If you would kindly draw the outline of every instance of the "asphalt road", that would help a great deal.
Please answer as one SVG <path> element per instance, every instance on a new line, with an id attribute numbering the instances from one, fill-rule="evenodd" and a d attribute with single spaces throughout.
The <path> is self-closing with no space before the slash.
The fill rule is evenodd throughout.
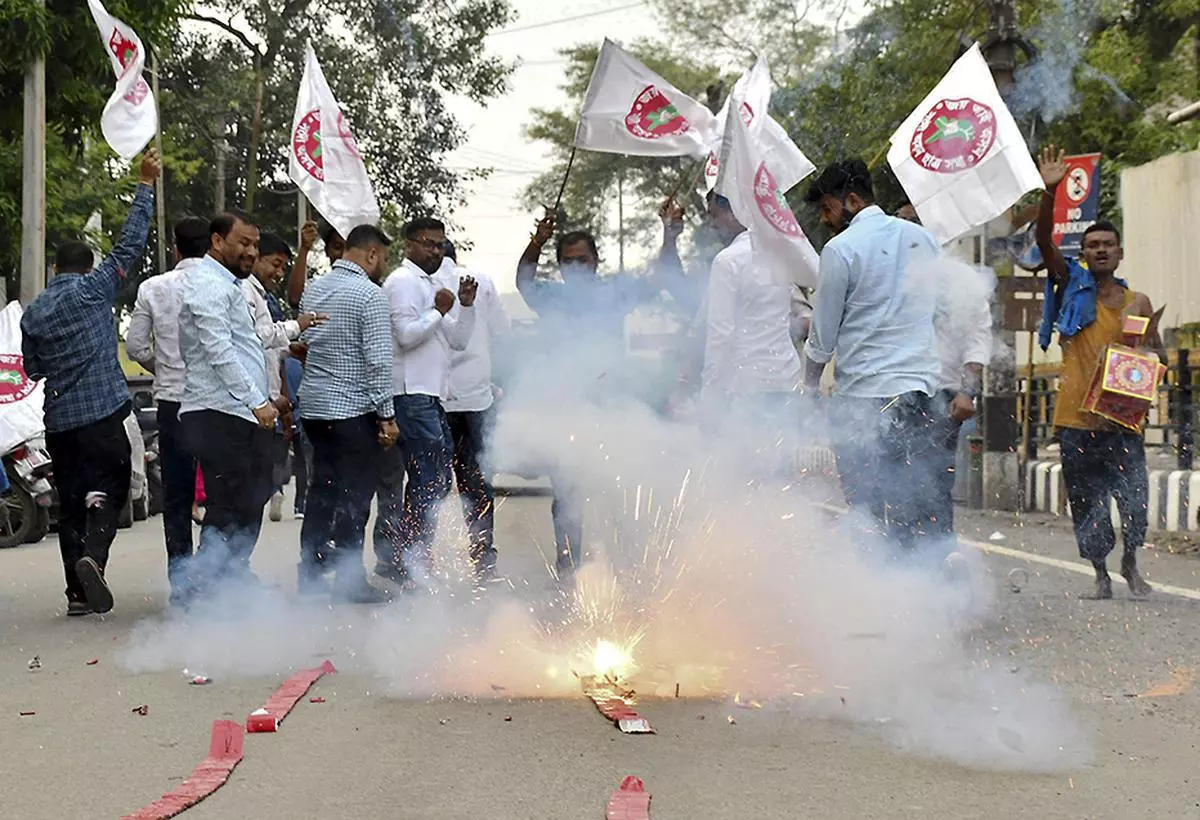
<path id="1" fill-rule="evenodd" d="M 960 533 L 985 544 L 1037 558 L 984 553 L 981 572 L 996 601 L 966 637 L 968 656 L 1000 675 L 1020 676 L 1062 702 L 1071 736 L 1083 737 L 1081 749 L 1022 762 L 1029 736 L 1000 735 L 1011 753 L 1003 766 L 970 750 L 983 743 L 968 732 L 950 754 L 929 754 L 919 737 L 965 717 L 936 705 L 902 733 L 880 711 L 855 712 L 859 691 L 827 692 L 821 709 L 740 708 L 728 697 L 641 698 L 637 708 L 658 730 L 654 736 L 623 736 L 566 683 L 547 687 L 548 698 L 510 697 L 511 687 L 483 697 L 451 697 L 423 673 L 438 647 L 478 628 L 485 637 L 494 619 L 541 611 L 547 574 L 538 548 L 551 540 L 547 498 L 509 497 L 497 511 L 503 572 L 514 581 L 482 615 L 456 615 L 453 603 L 415 622 L 398 603 L 381 612 L 293 600 L 297 522 L 267 523 L 254 561 L 259 574 L 282 585 L 277 605 L 246 599 L 225 602 L 221 614 L 185 621 L 165 616 L 164 560 L 159 522 L 155 518 L 119 535 L 109 573 L 118 606 L 107 618 L 65 619 L 56 541 L 0 552 L 0 815 L 9 818 L 113 818 L 136 810 L 177 785 L 204 758 L 212 719 L 242 720 L 297 669 L 331 658 L 341 671 L 318 682 L 274 735 L 247 735 L 245 758 L 225 787 L 183 816 L 194 819 L 327 817 L 489 820 L 601 818 L 609 795 L 629 773 L 645 779 L 655 820 L 790 818 L 1200 818 L 1197 696 L 1190 683 L 1200 649 L 1195 628 L 1200 602 L 1183 595 L 1157 594 L 1145 602 L 1131 601 L 1119 582 L 1115 601 L 1096 603 L 1075 600 L 1090 579 L 1066 567 L 1077 563 L 1068 529 L 1049 518 L 961 514 Z M 1144 559 L 1149 580 L 1200 593 L 1199 560 L 1157 549 Z M 1007 588 L 1009 570 L 1026 566 L 1031 577 L 1018 594 Z M 209 686 L 188 686 L 182 667 L 213 677 Z M 534 671 L 515 658 L 512 680 Z M 907 699 L 902 686 L 888 698 Z"/>

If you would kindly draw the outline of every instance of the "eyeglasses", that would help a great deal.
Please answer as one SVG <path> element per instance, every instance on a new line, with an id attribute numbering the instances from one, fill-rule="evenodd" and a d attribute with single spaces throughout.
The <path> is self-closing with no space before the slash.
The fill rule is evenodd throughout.
<path id="1" fill-rule="evenodd" d="M 443 242 L 429 239 L 420 240 L 416 239 L 409 239 L 408 242 L 423 248 L 428 251 L 439 251 L 443 250 Z"/>

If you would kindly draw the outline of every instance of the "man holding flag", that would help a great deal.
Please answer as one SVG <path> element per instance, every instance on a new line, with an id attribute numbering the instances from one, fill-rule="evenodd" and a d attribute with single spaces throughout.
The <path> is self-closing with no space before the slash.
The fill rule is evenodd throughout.
<path id="1" fill-rule="evenodd" d="M 116 532 L 119 514 L 130 490 L 131 454 L 124 423 L 131 410 L 129 389 L 117 355 L 117 337 L 112 308 L 128 271 L 138 263 L 144 250 L 153 213 L 154 184 L 163 167 L 156 151 L 151 148 L 143 157 L 133 204 L 119 239 L 111 254 L 95 267 L 92 248 L 78 241 L 61 244 L 56 251 L 55 274 L 44 291 L 28 306 L 21 321 L 23 365 L 30 379 L 46 379 L 44 408 L 47 446 L 52 460 L 60 498 L 59 539 L 67 586 L 68 616 L 108 613 L 114 601 L 104 576 L 109 554 Z"/>

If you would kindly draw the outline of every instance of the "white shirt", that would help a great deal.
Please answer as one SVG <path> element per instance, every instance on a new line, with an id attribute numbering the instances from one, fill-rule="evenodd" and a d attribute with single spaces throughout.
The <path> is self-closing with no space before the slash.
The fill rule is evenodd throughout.
<path id="1" fill-rule="evenodd" d="M 487 274 L 468 272 L 464 267 L 448 268 L 444 266 L 434 278 L 456 294 L 462 276 L 472 275 L 479 284 L 474 308 L 475 326 L 465 350 L 452 352 L 448 395 L 444 409 L 448 412 L 480 412 L 489 408 L 494 400 L 492 380 L 492 346 L 506 339 L 511 331 L 511 323 L 492 280 Z M 456 318 L 463 308 L 457 302 L 450 315 Z"/>
<path id="2" fill-rule="evenodd" d="M 989 276 L 967 265 L 943 259 L 936 267 L 934 323 L 935 338 L 940 364 L 938 388 L 957 392 L 963 388 L 963 371 L 967 364 L 989 365 L 992 357 L 992 343 L 990 302 L 992 286 Z"/>
<path id="3" fill-rule="evenodd" d="M 281 396 L 282 381 L 281 368 L 282 354 L 288 349 L 290 342 L 299 338 L 300 332 L 299 322 L 292 320 L 274 322 L 266 298 L 265 286 L 253 274 L 240 281 L 240 286 L 254 317 L 255 330 L 263 344 L 265 354 L 269 385 L 269 394 L 272 401 Z"/>
<path id="4" fill-rule="evenodd" d="M 395 395 L 428 395 L 444 400 L 448 397 L 451 350 L 466 350 L 475 325 L 475 311 L 473 307 L 463 307 L 444 316 L 434 307 L 435 295 L 454 275 L 453 261 L 445 260 L 435 279 L 406 258 L 402 265 L 389 275 L 382 286 L 389 303 L 393 342 L 392 384 Z"/>
<path id="5" fill-rule="evenodd" d="M 126 335 L 126 352 L 131 359 L 151 369 L 154 374 L 153 392 L 157 400 L 179 403 L 182 399 L 185 380 L 185 370 L 179 342 L 179 318 L 186 275 L 200 263 L 200 258 L 181 259 L 173 270 L 147 279 L 139 285 L 135 306 Z"/>
<path id="6" fill-rule="evenodd" d="M 803 367 L 790 335 L 791 294 L 789 285 L 773 276 L 769 268 L 754 259 L 749 232 L 745 230 L 713 260 L 707 294 L 705 356 L 702 390 L 706 393 L 751 394 L 769 392 L 791 392 L 799 387 Z"/>

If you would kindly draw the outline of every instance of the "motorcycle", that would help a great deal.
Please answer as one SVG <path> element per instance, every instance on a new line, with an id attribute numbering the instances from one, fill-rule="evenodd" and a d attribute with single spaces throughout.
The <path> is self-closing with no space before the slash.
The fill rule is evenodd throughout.
<path id="1" fill-rule="evenodd" d="M 0 548 L 10 548 L 41 541 L 49 532 L 53 510 L 57 501 L 52 479 L 52 464 L 48 453 L 38 438 L 22 444 L 3 456 L 4 469 L 0 474 Z"/>

